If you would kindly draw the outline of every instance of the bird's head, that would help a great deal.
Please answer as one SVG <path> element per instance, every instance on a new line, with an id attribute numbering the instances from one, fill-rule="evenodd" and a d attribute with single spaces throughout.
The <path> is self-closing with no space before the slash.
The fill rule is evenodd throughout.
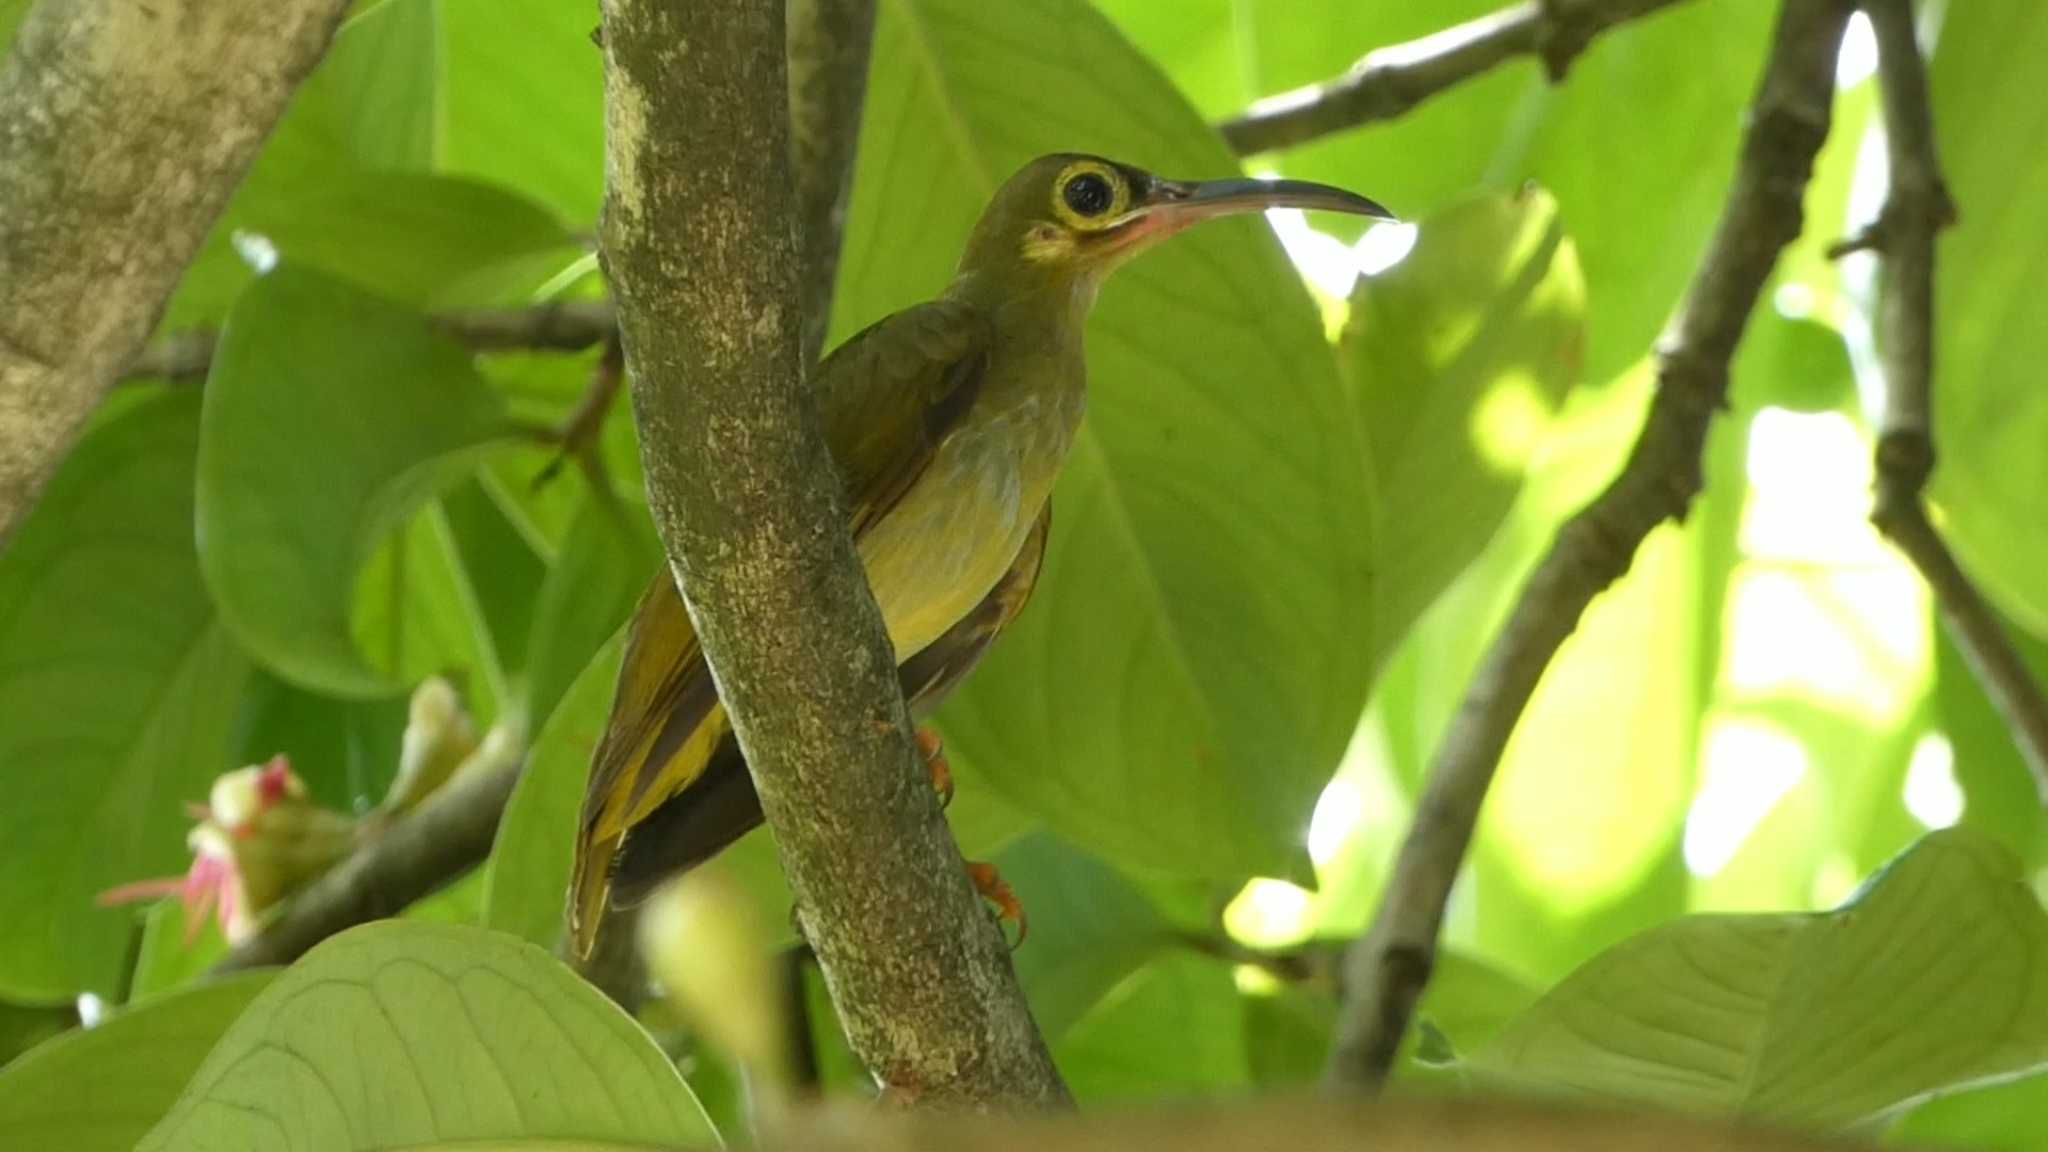
<path id="1" fill-rule="evenodd" d="M 1393 214 L 1367 198 L 1338 188 L 1301 181 L 1239 179 L 1184 181 L 1163 179 L 1135 167 L 1092 155 L 1070 153 L 1045 156 L 1026 164 L 997 191 L 977 225 L 963 258 L 961 272 L 992 275 L 1003 282 L 1040 282 L 1091 287 L 1127 259 L 1204 220 L 1277 208 L 1320 210 L 1391 220 Z"/>

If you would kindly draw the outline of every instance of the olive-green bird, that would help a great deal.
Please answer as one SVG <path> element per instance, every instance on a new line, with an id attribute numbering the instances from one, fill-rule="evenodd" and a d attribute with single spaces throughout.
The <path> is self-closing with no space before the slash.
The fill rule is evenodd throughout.
<path id="1" fill-rule="evenodd" d="M 1172 182 L 1100 157 L 1062 153 L 1031 161 L 998 190 L 972 233 L 953 281 L 938 299 L 892 315 L 847 340 L 824 361 L 815 378 L 824 434 L 845 486 L 856 545 L 894 645 L 913 715 L 924 716 L 960 681 L 1030 596 L 1045 546 L 1050 492 L 1082 418 L 1085 397 L 1084 322 L 1104 277 L 1134 255 L 1204 219 L 1288 206 L 1391 219 L 1378 204 L 1343 190 L 1295 181 Z M 575 952 L 587 956 L 606 906 L 630 907 L 667 877 L 708 858 L 762 821 L 759 803 L 681 601 L 665 569 L 645 592 L 632 622 L 608 727 L 596 751 L 582 811 L 570 908 Z"/>

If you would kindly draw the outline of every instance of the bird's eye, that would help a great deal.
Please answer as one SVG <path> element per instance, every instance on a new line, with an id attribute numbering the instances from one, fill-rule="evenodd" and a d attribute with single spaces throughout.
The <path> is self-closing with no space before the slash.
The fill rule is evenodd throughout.
<path id="1" fill-rule="evenodd" d="M 1077 215 L 1085 218 L 1096 217 L 1108 210 L 1114 200 L 1114 191 L 1107 179 L 1099 173 L 1085 172 L 1075 176 L 1066 183 L 1062 191 L 1063 198 L 1067 206 Z"/>

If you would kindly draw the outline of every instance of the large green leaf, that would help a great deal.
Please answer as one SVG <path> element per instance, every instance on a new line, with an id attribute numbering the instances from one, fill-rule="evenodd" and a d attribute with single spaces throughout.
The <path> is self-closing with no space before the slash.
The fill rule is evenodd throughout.
<path id="1" fill-rule="evenodd" d="M 2048 49 L 2048 7 L 2029 0 L 1977 0 L 1949 6 L 1929 76 L 1941 153 L 1960 212 L 1960 225 L 1944 235 L 1938 269 L 1935 432 L 1940 462 L 1932 490 L 1957 551 L 1999 605 L 2038 635 L 2048 636 L 2048 537 L 2040 529 L 2040 510 L 2048 494 L 2048 393 L 2039 388 L 2030 367 L 2048 356 L 2048 308 L 2037 285 L 2037 271 L 2048 254 L 2048 219 L 2040 209 L 2048 190 L 2048 154 L 2031 145 L 2048 129 L 2048 106 L 2037 98 L 2037 64 Z"/>
<path id="2" fill-rule="evenodd" d="M 1054 1044 L 1055 1057 L 1077 1099 L 1085 1105 L 1151 1097 L 1208 1095 L 1242 1089 L 1250 1077 L 1245 1006 L 1228 965 L 1208 957 L 1183 952 L 1167 954 L 1127 978 Z"/>
<path id="3" fill-rule="evenodd" d="M 1771 22 L 1780 5 L 1769 0 L 1723 0 L 1709 4 L 1680 5 L 1651 19 L 1632 22 L 1606 34 L 1574 64 L 1566 84 L 1548 88 L 1533 71 L 1517 117 L 1534 119 L 1534 128 L 1505 135 L 1493 170 L 1509 179 L 1534 178 L 1554 193 L 1578 248 L 1588 288 L 1588 373 L 1599 380 L 1646 356 L 1685 290 L 1725 201 L 1750 101 L 1769 42 Z"/>
<path id="4" fill-rule="evenodd" d="M 647 518 L 637 506 L 586 501 L 568 529 L 556 561 L 542 585 L 534 611 L 532 636 L 528 642 L 527 710 L 534 723 L 543 724 L 595 654 L 627 618 L 662 564 L 660 544 Z"/>
<path id="5" fill-rule="evenodd" d="M 462 41 L 450 39 L 437 4 L 424 0 L 361 4 L 297 95 L 184 279 L 166 318 L 171 328 L 218 322 L 254 274 L 244 250 L 250 242 L 298 266 L 315 267 L 391 299 L 444 307 L 518 302 L 580 257 L 580 244 L 554 213 L 501 185 L 432 172 L 438 152 L 453 150 L 460 126 L 448 123 L 441 101 L 445 55 L 463 56 Z M 531 92 L 530 86 L 500 76 L 490 90 L 494 104 L 533 128 L 532 100 L 506 101 L 504 91 Z M 500 17 L 497 25 L 506 35 L 525 34 L 525 27 Z"/>
<path id="6" fill-rule="evenodd" d="M 1472 1060 L 1475 1069 L 1520 1082 L 1605 1098 L 1636 1100 L 1689 1110 L 1754 1113 L 1800 1124 L 1843 1127 L 1898 1109 L 1941 1091 L 2048 1067 L 2048 920 L 2010 853 L 1973 833 L 1952 829 L 1927 836 L 1836 912 L 1816 915 L 1700 916 L 1655 928 L 1601 956 L 1548 994 Z"/>
<path id="7" fill-rule="evenodd" d="M 1344 363 L 1370 442 L 1382 518 L 1373 536 L 1379 554 L 1375 642 L 1383 653 L 1483 549 L 1511 508 L 1523 476 L 1579 371 L 1584 341 L 1584 290 L 1574 253 L 1550 196 L 1532 188 L 1514 196 L 1487 196 L 1462 203 L 1422 221 L 1418 243 L 1407 259 L 1383 275 L 1359 280 L 1344 343 Z"/>
<path id="8" fill-rule="evenodd" d="M 590 753 L 602 736 L 618 674 L 622 644 L 617 637 L 605 644 L 560 697 L 538 735 L 500 823 L 488 867 L 483 922 L 486 926 L 512 933 L 543 947 L 553 948 L 562 934 L 580 807 L 588 777 Z"/>
<path id="9" fill-rule="evenodd" d="M 1725 0 L 1684 6 L 1607 31 L 1576 61 L 1566 82 L 1552 88 L 1533 59 L 1517 60 L 1426 102 L 1397 121 L 1356 129 L 1265 160 L 1289 175 L 1354 185 L 1412 218 L 1434 211 L 1478 186 L 1505 189 L 1532 177 L 1555 193 L 1584 263 L 1590 306 L 1588 369 L 1596 380 L 1609 377 L 1646 353 L 1676 303 L 1717 216 L 1737 151 L 1744 110 L 1768 41 L 1769 18 L 1778 6 L 1765 0 Z M 1500 8 L 1498 0 L 1451 0 L 1429 4 L 1363 4 L 1348 0 L 1247 0 L 1209 18 L 1230 21 L 1253 93 L 1265 95 L 1339 76 L 1368 50 L 1406 42 Z M 1189 82 L 1202 83 L 1201 57 L 1174 53 L 1176 37 L 1146 29 L 1183 17 L 1177 7 L 1127 22 Z"/>
<path id="10" fill-rule="evenodd" d="M 1224 878 L 1296 872 L 1309 811 L 1355 724 L 1365 688 L 1371 515 L 1363 447 L 1304 289 L 1256 220 L 1209 226 L 1131 264 L 1105 288 L 1090 327 L 1091 409 L 1054 498 L 1053 539 L 1037 597 L 942 718 L 965 790 L 986 785 L 1079 843 L 1126 862 Z M 998 182 L 1038 152 L 1089 149 L 1186 177 L 1230 172 L 1233 162 L 1191 109 L 1093 10 L 1076 0 L 893 0 L 882 7 L 868 109 L 871 142 L 861 154 L 840 291 L 846 325 L 862 323 L 942 290 L 969 228 Z"/>
<path id="11" fill-rule="evenodd" d="M 599 17 L 595 7 L 538 0 L 438 0 L 444 48 L 442 82 L 444 132 L 439 160 L 447 169 L 493 180 L 541 199 L 567 219 L 584 224 L 594 221 L 602 194 L 602 54 L 591 39 Z"/>
<path id="12" fill-rule="evenodd" d="M 272 978 L 270 973 L 250 973 L 139 1003 L 88 1030 L 71 1032 L 42 1046 L 0 1071 L 0 1128 L 13 1148 L 63 1149 L 67 1152 L 129 1152 L 167 1112 L 213 1045 Z"/>
<path id="13" fill-rule="evenodd" d="M 351 624 L 358 570 L 374 544 L 403 513 L 474 465 L 480 449 L 508 431 L 501 403 L 471 368 L 467 353 L 435 334 L 422 316 L 313 273 L 284 267 L 253 286 L 236 307 L 208 380 L 199 456 L 198 511 L 202 566 L 226 623 L 267 667 L 296 682 L 338 694 L 373 695 L 394 691 L 395 683 L 359 651 Z"/>
<path id="14" fill-rule="evenodd" d="M 199 433 L 198 396 L 159 395 L 96 427 L 76 448 L 0 558 L 0 769 L 10 799 L 0 806 L 0 921 L 21 927 L 0 936 L 0 995 L 35 1001 L 65 998 L 84 990 L 113 995 L 132 926 L 130 913 L 94 907 L 95 894 L 120 884 L 184 869 L 185 801 L 203 798 L 213 776 L 234 766 L 224 760 L 247 662 L 217 620 L 193 554 L 193 460 Z"/>
<path id="15" fill-rule="evenodd" d="M 393 687 L 416 684 L 427 676 L 444 675 L 459 683 L 475 717 L 484 725 L 493 722 L 508 688 L 508 672 L 499 662 L 475 583 L 478 574 L 469 564 L 443 500 L 431 499 L 382 538 L 361 564 L 349 602 L 350 638 L 367 665 Z M 447 473 L 458 472 L 459 461 L 445 460 Z M 397 697 L 381 697 L 356 703 L 380 703 Z"/>
<path id="16" fill-rule="evenodd" d="M 1017 950 L 1016 967 L 1041 1030 L 1055 1041 L 1111 988 L 1141 966 L 1169 940 L 1166 925 L 1139 891 L 1105 863 L 1041 831 L 1024 837 L 1001 853 L 996 862 L 1004 878 L 1013 885 L 1032 917 L 1028 945 Z"/>
<path id="17" fill-rule="evenodd" d="M 1241 109 L 1253 94 L 1247 70 L 1247 52 L 1242 50 L 1236 17 L 1245 7 L 1240 0 L 1183 0 L 1166 6 L 1153 0 L 1094 0 L 1094 4 L 1125 36 L 1175 82 L 1182 94 L 1206 119 L 1217 120 Z"/>
<path id="18" fill-rule="evenodd" d="M 714 1142 L 716 1137 L 673 1065 L 628 1016 L 542 950 L 498 933 L 447 925 L 393 921 L 353 929 L 320 945 L 269 985 L 220 1041 L 171 1111 L 138 1147 L 141 1152 L 217 1152 L 294 1147 L 343 1152 L 524 1139 L 671 1147 Z"/>

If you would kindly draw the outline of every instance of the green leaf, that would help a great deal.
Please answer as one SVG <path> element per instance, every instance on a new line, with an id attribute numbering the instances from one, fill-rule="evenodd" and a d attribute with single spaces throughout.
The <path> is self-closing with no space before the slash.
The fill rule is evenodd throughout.
<path id="1" fill-rule="evenodd" d="M 473 925 L 481 923 L 488 874 L 484 868 L 473 868 L 443 887 L 408 906 L 403 913 L 406 918 L 446 924 Z"/>
<path id="2" fill-rule="evenodd" d="M 2012 1083 L 1996 1085 L 1934 1100 L 1917 1108 L 1889 1133 L 1890 1140 L 1910 1147 L 1970 1149 L 1980 1152 L 2038 1152 L 2042 1134 L 2048 1131 L 2048 1075 L 2035 1075 Z"/>
<path id="3" fill-rule="evenodd" d="M 79 1019 L 76 1008 L 69 1004 L 43 1005 L 29 1005 L 0 1001 L 0 1070 L 4 1070 L 16 1058 L 46 1041 L 78 1025 Z"/>
<path id="4" fill-rule="evenodd" d="M 427 676 L 442 675 L 455 681 L 479 724 L 493 723 L 511 688 L 508 671 L 500 664 L 474 577 L 443 500 L 432 498 L 381 540 L 360 567 L 351 599 L 350 634 L 356 650 L 390 686 L 415 685 Z"/>
<path id="5" fill-rule="evenodd" d="M 1737 408 L 1752 411 L 1768 403 L 1803 413 L 1853 410 L 1857 397 L 1853 368 L 1842 335 L 1833 327 L 1816 319 L 1787 316 L 1770 307 L 1759 307 L 1752 317 L 1734 369 L 1734 403 Z"/>
<path id="6" fill-rule="evenodd" d="M 1796 1124 L 1839 1127 L 1866 1121 L 1944 1091 L 2048 1067 L 2048 921 L 2010 853 L 1973 833 L 1954 828 L 1928 836 L 1873 879 L 1852 902 L 1827 915 L 1697 916 L 1650 930 L 1601 956 L 1554 989 L 1472 1060 L 1474 1068 L 1520 1083 L 1694 1111 L 1753 1113 Z"/>
<path id="7" fill-rule="evenodd" d="M 141 1001 L 202 982 L 213 965 L 224 955 L 228 947 L 216 921 L 209 919 L 188 940 L 183 906 L 177 901 L 165 899 L 152 906 L 144 918 L 128 994 L 130 1001 Z"/>
<path id="8" fill-rule="evenodd" d="M 0 806 L 0 921 L 23 928 L 0 935 L 0 994 L 26 1001 L 65 999 L 87 990 L 113 997 L 132 930 L 132 913 L 95 907 L 96 894 L 120 884 L 184 871 L 185 801 L 203 798 L 215 774 L 234 766 L 224 761 L 247 662 L 218 622 L 193 555 L 193 459 L 198 437 L 199 397 L 186 393 L 157 396 L 96 427 L 73 451 L 0 558 L 0 775 L 8 781 L 9 800 Z"/>
<path id="9" fill-rule="evenodd" d="M 364 696 L 392 693 L 399 685 L 367 661 L 352 636 L 351 613 L 359 567 L 373 544 L 403 513 L 474 466 L 480 449 L 507 432 L 501 404 L 471 368 L 467 353 L 436 335 L 421 316 L 313 273 L 284 267 L 246 293 L 224 334 L 207 386 L 199 456 L 198 510 L 202 565 L 225 622 L 258 659 L 289 680 L 336 694 Z"/>
<path id="10" fill-rule="evenodd" d="M 1247 1056 L 1252 1081 L 1263 1087 L 1300 1087 L 1318 1082 L 1324 1071 L 1331 1045 L 1337 1006 L 1327 995 L 1285 986 L 1269 994 L 1245 996 L 1244 1003 Z"/>
<path id="11" fill-rule="evenodd" d="M 1678 301 L 1721 209 L 1776 5 L 1765 0 L 1724 0 L 1716 4 L 1684 5 L 1609 30 L 1576 59 L 1565 82 L 1552 86 L 1534 59 L 1519 59 L 1436 97 L 1395 121 L 1350 131 L 1267 160 L 1291 175 L 1353 186 L 1411 218 L 1431 213 L 1480 186 L 1503 191 L 1532 178 L 1554 193 L 1578 248 L 1589 290 L 1587 374 L 1605 380 L 1645 355 Z M 1265 95 L 1337 77 L 1368 50 L 1410 41 L 1500 8 L 1496 0 L 1451 0 L 1434 4 L 1360 4 L 1347 0 L 1252 0 L 1231 15 L 1248 29 L 1241 47 L 1255 62 L 1254 90 Z"/>
<path id="12" fill-rule="evenodd" d="M 600 650 L 560 699 L 534 741 L 529 758 L 502 817 L 489 863 L 485 891 L 483 925 L 514 934 L 544 948 L 552 948 L 562 934 L 580 808 L 589 774 L 589 756 L 604 731 L 621 660 L 623 631 Z"/>
<path id="13" fill-rule="evenodd" d="M 555 213 L 501 184 L 430 172 L 438 151 L 460 150 L 440 99 L 445 55 L 467 56 L 442 25 L 445 5 L 421 2 L 365 4 L 346 21 L 320 66 L 301 89 L 184 279 L 169 312 L 168 328 L 217 323 L 254 274 L 235 240 L 259 237 L 289 264 L 318 269 L 385 297 L 437 308 L 520 303 L 582 257 L 582 244 Z M 532 87 L 500 76 L 490 90 L 502 114 L 534 127 L 535 100 L 504 101 L 507 89 L 532 94 Z M 498 15 L 504 35 L 527 35 L 529 24 Z"/>
<path id="14" fill-rule="evenodd" d="M 1055 1041 L 1118 983 L 1149 960 L 1167 940 L 1166 926 L 1145 898 L 1117 872 L 1099 860 L 1042 831 L 1028 835 L 1004 851 L 995 861 L 1002 875 L 1014 887 L 1033 920 L 1027 944 L 1015 953 L 1016 968 L 1042 1032 Z"/>
<path id="15" fill-rule="evenodd" d="M 1359 280 L 1343 345 L 1343 362 L 1368 435 L 1382 518 L 1373 535 L 1379 554 L 1375 640 L 1382 653 L 1393 646 L 1417 617 L 1480 553 L 1510 510 L 1525 473 L 1580 370 L 1585 336 L 1583 282 L 1551 196 L 1526 188 L 1521 194 L 1468 200 L 1422 221 L 1418 241 L 1410 255 L 1386 274 Z"/>
<path id="16" fill-rule="evenodd" d="M 2012 732 L 1946 630 L 1936 626 L 1934 703 L 1942 728 L 1951 743 L 1955 776 L 1965 795 L 1963 823 L 1999 841 L 2026 860 L 2037 860 L 2048 847 L 2048 813 L 2044 813 L 2031 772 L 2016 747 Z M 2008 633 L 2037 684 L 2048 684 L 2048 643 L 2015 629 L 2006 621 Z"/>
<path id="17" fill-rule="evenodd" d="M 1518 116 L 1535 121 L 1524 135 L 1512 129 L 1501 141 L 1494 171 L 1537 180 L 1556 196 L 1579 252 L 1589 292 L 1587 373 L 1602 379 L 1645 357 L 1681 299 L 1722 209 L 1778 4 L 1765 0 L 1723 0 L 1710 5 L 1683 5 L 1609 31 L 1574 63 L 1567 82 L 1551 88 L 1532 68 Z"/>
<path id="18" fill-rule="evenodd" d="M 544 723 L 594 655 L 626 620 L 662 564 L 661 547 L 647 518 L 638 507 L 586 500 L 580 507 L 565 536 L 556 561 L 542 585 L 533 615 L 533 633 L 526 646 L 529 653 L 527 710 L 534 723 Z"/>
<path id="19" fill-rule="evenodd" d="M 1431 214 L 1484 186 L 1506 191 L 1513 177 L 1499 170 L 1502 152 L 1530 128 L 1531 106 L 1545 84 L 1534 61 L 1514 61 L 1440 94 L 1395 120 L 1332 136 L 1261 160 L 1290 176 L 1356 187 L 1409 219 Z M 1336 78 L 1371 49 L 1405 43 L 1497 10 L 1496 0 L 1440 0 L 1431 4 L 1356 4 L 1341 0 L 1311 0 L 1306 10 L 1295 0 L 1252 0 L 1257 22 L 1251 32 L 1258 95 L 1271 95 Z M 1347 236 L 1355 229 L 1339 226 L 1331 230 Z"/>
<path id="20" fill-rule="evenodd" d="M 1243 1090 L 1249 1075 L 1244 1004 L 1227 965 L 1203 956 L 1177 953 L 1166 955 L 1128 978 L 1054 1045 L 1055 1058 L 1077 1100 L 1084 1105 L 1162 1096 L 1191 1096 Z"/>
<path id="21" fill-rule="evenodd" d="M 1935 439 L 1939 463 L 1931 490 L 1957 553 L 1999 606 L 2039 636 L 2048 636 L 2048 536 L 2040 531 L 2038 511 L 2048 499 L 2048 398 L 2026 367 L 2048 358 L 2048 306 L 2038 289 L 2037 272 L 2048 253 L 2048 223 L 2039 208 L 2048 180 L 2048 156 L 2027 144 L 2048 129 L 2048 113 L 2037 98 L 2032 66 L 2048 49 L 2048 8 L 2027 0 L 1977 0 L 1949 7 L 1931 66 L 1929 83 L 1948 186 L 1960 208 L 1960 225 L 1944 234 L 1937 278 Z"/>
<path id="22" fill-rule="evenodd" d="M 139 1003 L 90 1029 L 66 1033 L 0 1070 L 0 1129 L 15 1147 L 61 1149 L 67 1152 L 128 1152 L 164 1116 L 206 1054 L 246 1006 L 272 981 L 271 973 L 249 973 Z"/>
<path id="23" fill-rule="evenodd" d="M 1218 120 L 1241 109 L 1252 95 L 1234 20 L 1245 6 L 1238 0 L 1185 0 L 1165 6 L 1150 0 L 1095 0 L 1095 6 L 1136 46 L 1173 80 L 1185 98 L 1208 120 Z M 1355 6 L 1374 11 L 1382 6 Z"/>
<path id="24" fill-rule="evenodd" d="M 595 220 L 602 193 L 603 154 L 602 55 L 590 38 L 599 18 L 595 7 L 537 0 L 443 0 L 438 4 L 444 43 L 442 164 L 446 169 L 496 181 L 540 198 L 564 218 L 586 224 Z"/>
<path id="25" fill-rule="evenodd" d="M 372 700 L 347 700 L 313 693 L 258 670 L 245 690 L 234 752 L 227 758 L 230 764 L 261 763 L 280 753 L 287 755 L 315 802 L 337 810 L 354 811 L 382 801 L 396 772 L 409 709 L 406 697 L 398 696 Z"/>
<path id="26" fill-rule="evenodd" d="M 482 482 L 489 474 L 480 470 L 477 477 L 452 489 L 438 501 L 462 582 L 460 587 L 466 615 L 476 623 L 476 634 L 485 651 L 485 667 L 496 670 L 498 695 L 503 697 L 514 674 L 527 666 L 540 593 L 549 573 L 548 564 L 518 527 L 494 488 Z"/>
<path id="27" fill-rule="evenodd" d="M 447 925 L 394 921 L 359 927 L 321 944 L 275 980 L 216 1045 L 170 1113 L 138 1147 L 140 1152 L 227 1151 L 313 1146 L 338 1152 L 528 1138 L 668 1146 L 712 1142 L 717 1139 L 674 1067 L 629 1017 L 540 949 L 501 934 Z"/>
<path id="28" fill-rule="evenodd" d="M 1371 504 L 1361 444 L 1306 292 L 1258 220 L 1204 227 L 1136 261 L 1106 285 L 1090 326 L 1091 408 L 1054 496 L 1053 538 L 1036 598 L 940 718 L 964 791 L 985 786 L 1074 841 L 1120 862 L 1224 879 L 1295 872 L 1309 813 L 1355 725 L 1366 687 Z M 878 142 L 860 153 L 841 287 L 842 332 L 942 290 L 970 227 L 999 181 L 1037 153 L 1070 148 L 1098 151 L 1183 177 L 1230 173 L 1235 165 L 1195 113 L 1089 6 L 1076 0 L 894 0 L 882 6 L 867 112 Z"/>

